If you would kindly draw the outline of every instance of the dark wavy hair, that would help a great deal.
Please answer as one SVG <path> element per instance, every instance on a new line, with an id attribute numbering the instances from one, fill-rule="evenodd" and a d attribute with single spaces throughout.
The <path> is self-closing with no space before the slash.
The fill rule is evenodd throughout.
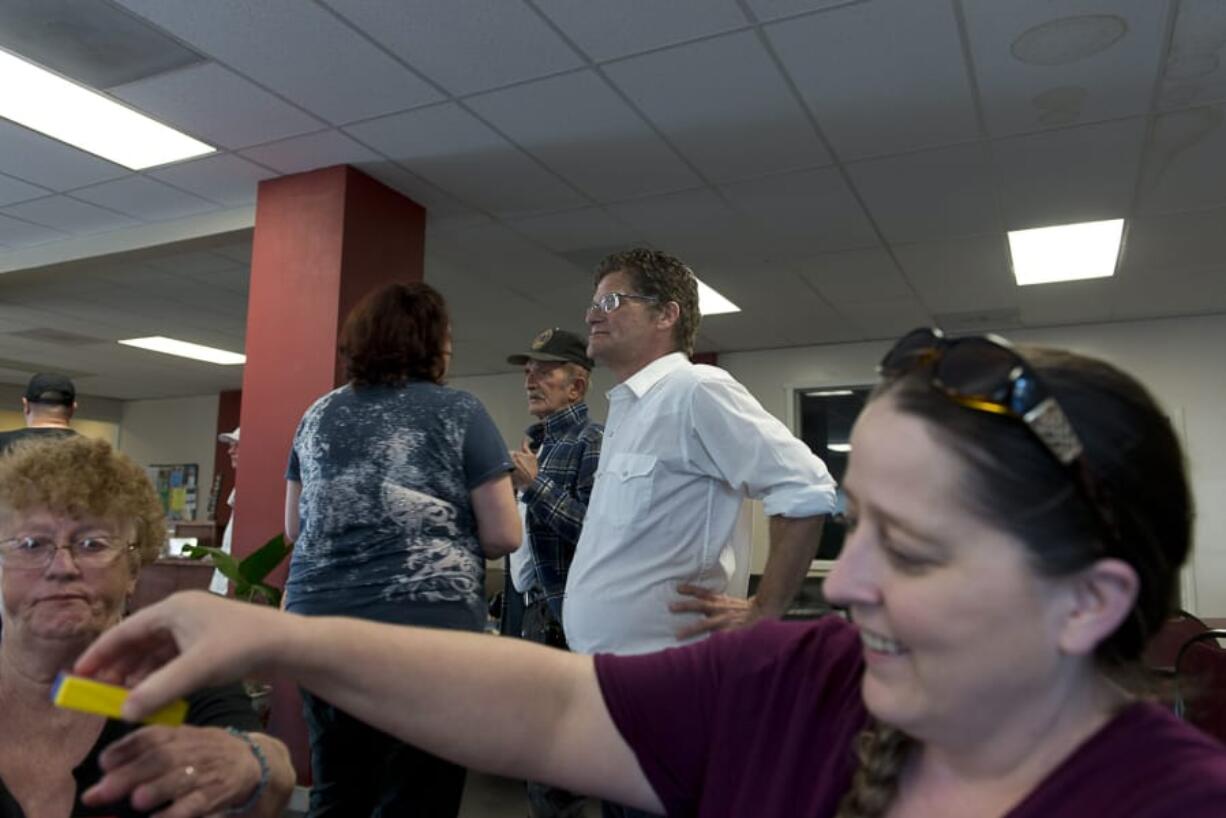
<path id="1" fill-rule="evenodd" d="M 693 271 L 676 257 L 662 252 L 645 248 L 634 248 L 605 258 L 597 266 L 594 277 L 594 286 L 599 286 L 602 279 L 611 274 L 624 270 L 631 278 L 637 294 L 652 296 L 659 300 L 656 310 L 668 302 L 676 302 L 679 307 L 679 318 L 674 328 L 674 344 L 688 356 L 692 356 L 701 315 L 699 309 L 697 281 Z"/>
<path id="2" fill-rule="evenodd" d="M 338 349 L 346 364 L 348 377 L 354 386 L 388 385 L 399 386 L 413 379 L 441 383 L 445 374 L 450 321 L 446 304 L 442 296 L 427 283 L 390 284 L 365 296 L 346 318 L 340 334 Z"/>
<path id="3" fill-rule="evenodd" d="M 1194 510 L 1182 450 L 1172 425 L 1150 393 L 1134 378 L 1105 362 L 1065 351 L 1022 347 L 1022 354 L 1056 399 L 1083 443 L 1086 463 L 1114 525 L 1107 526 L 1065 466 L 1059 463 L 1020 420 L 962 407 L 932 387 L 928 371 L 921 369 L 880 386 L 872 399 L 890 399 L 898 409 L 928 421 L 937 440 L 951 448 L 967 465 L 962 494 L 970 509 L 1016 536 L 1027 548 L 1031 563 L 1039 574 L 1054 577 L 1070 575 L 1105 557 L 1118 558 L 1133 567 L 1139 579 L 1138 595 L 1128 616 L 1096 649 L 1095 659 L 1104 672 L 1125 684 L 1136 680 L 1143 648 L 1173 610 L 1179 570 L 1191 547 Z M 877 818 L 887 811 L 915 741 L 891 726 L 876 723 L 861 734 L 857 747 L 860 763 L 852 788 L 840 806 L 837 818 Z"/>

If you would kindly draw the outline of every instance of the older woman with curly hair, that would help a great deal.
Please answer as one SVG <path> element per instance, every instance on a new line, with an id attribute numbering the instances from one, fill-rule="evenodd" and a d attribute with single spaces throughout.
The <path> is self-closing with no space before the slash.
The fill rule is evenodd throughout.
<path id="1" fill-rule="evenodd" d="M 69 670 L 83 650 L 101 633 L 121 620 L 141 567 L 157 558 L 165 541 L 165 522 L 158 498 L 142 469 L 103 441 L 75 438 L 21 442 L 0 463 L 0 604 L 0 818 L 64 818 L 87 815 L 143 816 L 159 808 L 174 816 L 225 815 L 278 816 L 295 781 L 285 746 L 263 733 L 248 700 L 239 685 L 200 690 L 189 696 L 188 725 L 141 727 L 53 706 L 50 693 L 59 673 Z"/>

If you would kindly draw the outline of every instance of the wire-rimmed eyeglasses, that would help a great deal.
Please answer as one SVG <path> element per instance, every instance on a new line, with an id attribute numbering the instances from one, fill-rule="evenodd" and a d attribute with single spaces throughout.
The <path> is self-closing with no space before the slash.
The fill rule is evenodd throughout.
<path id="1" fill-rule="evenodd" d="M 40 535 L 20 535 L 0 541 L 0 563 L 12 569 L 43 570 L 53 562 L 55 553 L 61 549 L 69 551 L 74 562 L 80 568 L 102 568 L 113 564 L 122 554 L 134 548 L 133 544 L 118 542 L 109 537 L 96 535 L 82 537 L 66 543 L 59 543 L 53 537 Z"/>
<path id="2" fill-rule="evenodd" d="M 587 308 L 588 312 L 597 311 L 607 314 L 614 312 L 621 306 L 623 299 L 639 300 L 650 303 L 656 303 L 660 300 L 657 297 L 623 292 L 609 292 L 594 300 Z"/>

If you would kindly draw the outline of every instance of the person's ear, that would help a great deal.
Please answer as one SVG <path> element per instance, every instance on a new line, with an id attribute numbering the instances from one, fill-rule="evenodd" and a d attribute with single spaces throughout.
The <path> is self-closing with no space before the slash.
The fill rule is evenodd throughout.
<path id="1" fill-rule="evenodd" d="M 680 305 L 674 301 L 668 301 L 661 306 L 658 313 L 657 324 L 658 326 L 671 329 L 679 320 L 680 314 Z"/>
<path id="2" fill-rule="evenodd" d="M 1139 592 L 1139 579 L 1134 568 L 1122 560 L 1108 558 L 1099 560 L 1066 579 L 1069 604 L 1061 627 L 1059 644 L 1062 651 L 1070 655 L 1091 655 L 1100 643 L 1109 637 L 1130 614 Z"/>

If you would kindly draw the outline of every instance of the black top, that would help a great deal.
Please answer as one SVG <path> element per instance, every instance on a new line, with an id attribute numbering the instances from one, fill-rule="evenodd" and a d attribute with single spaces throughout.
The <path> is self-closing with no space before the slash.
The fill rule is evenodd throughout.
<path id="1" fill-rule="evenodd" d="M 71 429 L 62 427 L 33 427 L 4 432 L 0 432 L 0 455 L 6 454 L 13 445 L 23 440 L 42 437 L 66 437 L 78 434 Z"/>
<path id="2" fill-rule="evenodd" d="M 188 697 L 189 708 L 185 723 L 196 726 L 234 727 L 246 731 L 261 731 L 262 727 L 247 695 L 238 683 L 219 687 L 206 688 Z M 70 818 L 90 816 L 107 816 L 111 818 L 141 818 L 150 814 L 135 810 L 126 802 L 103 807 L 86 807 L 79 802 L 80 794 L 101 779 L 102 775 L 97 759 L 105 747 L 145 725 L 108 720 L 98 740 L 81 763 L 72 772 L 77 785 L 77 796 Z M 0 818 L 25 818 L 23 810 L 11 795 L 4 781 L 0 778 Z"/>

